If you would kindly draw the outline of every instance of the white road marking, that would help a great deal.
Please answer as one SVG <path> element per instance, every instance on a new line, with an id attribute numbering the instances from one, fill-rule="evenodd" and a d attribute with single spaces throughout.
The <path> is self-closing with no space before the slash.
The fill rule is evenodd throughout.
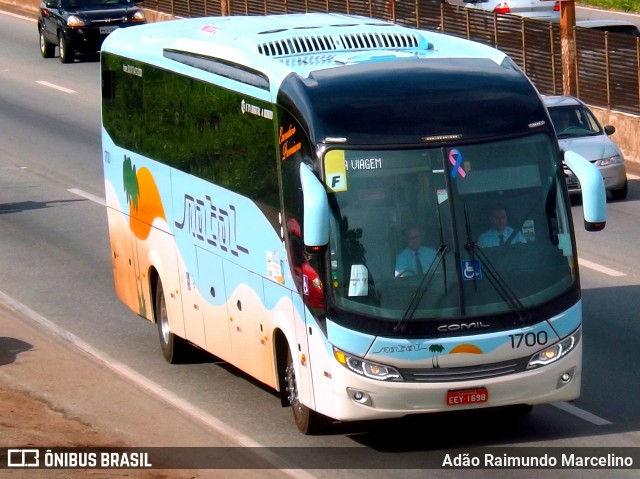
<path id="1" fill-rule="evenodd" d="M 552 404 L 555 407 L 561 410 L 593 424 L 599 426 L 612 424 L 610 421 L 606 420 L 566 402 L 560 402 Z"/>
<path id="2" fill-rule="evenodd" d="M 581 267 L 585 267 L 610 276 L 617 277 L 626 276 L 626 273 L 621 272 L 598 264 L 584 259 L 579 258 L 578 262 Z"/>
<path id="3" fill-rule="evenodd" d="M 76 188 L 73 188 L 66 190 L 72 193 L 87 199 L 98 204 L 102 206 L 106 206 L 106 202 L 105 199 L 99 197 L 92 194 Z"/>
<path id="4" fill-rule="evenodd" d="M 123 377 L 135 383 L 156 397 L 161 398 L 174 407 L 191 416 L 194 421 L 199 421 L 227 439 L 232 444 L 236 444 L 241 447 L 255 448 L 255 454 L 272 464 L 285 474 L 294 479 L 311 479 L 315 477 L 303 470 L 297 469 L 291 469 L 277 456 L 270 452 L 263 445 L 244 435 L 227 424 L 154 382 L 92 346 L 73 334 L 1 291 L 0 292 L 0 302 L 13 309 L 59 338 L 70 343 L 91 356 L 106 367 Z"/>
<path id="5" fill-rule="evenodd" d="M 24 20 L 32 21 L 36 22 L 36 20 L 34 18 L 9 12 L 4 11 L 0 11 L 0 14 L 12 17 L 17 18 Z"/>
<path id="6" fill-rule="evenodd" d="M 76 91 L 54 84 L 51 83 L 46 81 L 39 80 L 35 82 L 41 85 L 48 87 L 62 92 L 71 94 L 76 93 Z"/>

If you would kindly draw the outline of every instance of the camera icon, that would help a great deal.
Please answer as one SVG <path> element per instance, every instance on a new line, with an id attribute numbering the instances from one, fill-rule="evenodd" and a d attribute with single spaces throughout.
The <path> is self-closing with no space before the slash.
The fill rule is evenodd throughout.
<path id="1" fill-rule="evenodd" d="M 7 467 L 12 468 L 22 468 L 39 467 L 39 456 L 40 452 L 39 449 L 8 449 L 7 454 Z"/>

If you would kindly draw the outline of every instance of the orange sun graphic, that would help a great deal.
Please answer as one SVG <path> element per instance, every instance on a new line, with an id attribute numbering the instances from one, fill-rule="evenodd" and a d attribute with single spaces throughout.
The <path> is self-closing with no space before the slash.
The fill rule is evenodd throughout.
<path id="1" fill-rule="evenodd" d="M 483 354 L 482 350 L 476 346 L 472 344 L 460 344 L 452 349 L 449 353 L 450 354 L 462 353 L 477 354 Z"/>
<path id="2" fill-rule="evenodd" d="M 130 201 L 130 209 L 131 213 L 130 222 L 130 226 L 132 231 L 137 238 L 144 240 L 149 236 L 154 218 L 160 218 L 165 219 L 165 215 L 163 206 L 159 191 L 151 172 L 147 168 L 143 167 L 138 170 L 136 175 L 138 184 L 139 192 L 136 206 Z"/>

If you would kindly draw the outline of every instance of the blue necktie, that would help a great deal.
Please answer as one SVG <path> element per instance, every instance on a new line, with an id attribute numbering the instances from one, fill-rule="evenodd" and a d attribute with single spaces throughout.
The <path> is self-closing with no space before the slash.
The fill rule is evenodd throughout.
<path id="1" fill-rule="evenodd" d="M 415 251 L 415 255 L 417 270 L 416 268 L 417 274 L 418 276 L 422 276 L 424 274 L 422 265 L 420 260 L 419 253 L 418 251 Z"/>

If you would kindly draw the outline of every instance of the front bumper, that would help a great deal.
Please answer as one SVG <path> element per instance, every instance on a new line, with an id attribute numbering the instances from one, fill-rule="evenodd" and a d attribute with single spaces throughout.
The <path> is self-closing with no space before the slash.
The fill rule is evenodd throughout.
<path id="1" fill-rule="evenodd" d="M 339 367 L 334 370 L 332 376 L 334 404 L 333 417 L 339 420 L 361 420 L 393 418 L 414 414 L 497 407 L 521 404 L 536 405 L 577 399 L 580 395 L 581 380 L 582 341 L 580 341 L 573 350 L 560 360 L 550 365 L 514 374 L 475 381 L 463 381 L 447 383 L 385 382 L 368 379 L 354 374 L 343 368 Z M 486 388 L 489 400 L 480 404 L 447 405 L 447 392 L 451 390 L 477 389 Z M 566 373 L 571 377 L 568 381 L 562 378 Z"/>
<path id="2" fill-rule="evenodd" d="M 108 24 L 97 26 L 92 25 L 74 28 L 65 28 L 63 32 L 65 39 L 70 43 L 70 47 L 76 52 L 88 54 L 97 53 L 101 48 L 102 44 L 108 35 L 119 28 L 125 28 L 133 26 L 138 24 L 126 23 L 128 24 Z"/>

